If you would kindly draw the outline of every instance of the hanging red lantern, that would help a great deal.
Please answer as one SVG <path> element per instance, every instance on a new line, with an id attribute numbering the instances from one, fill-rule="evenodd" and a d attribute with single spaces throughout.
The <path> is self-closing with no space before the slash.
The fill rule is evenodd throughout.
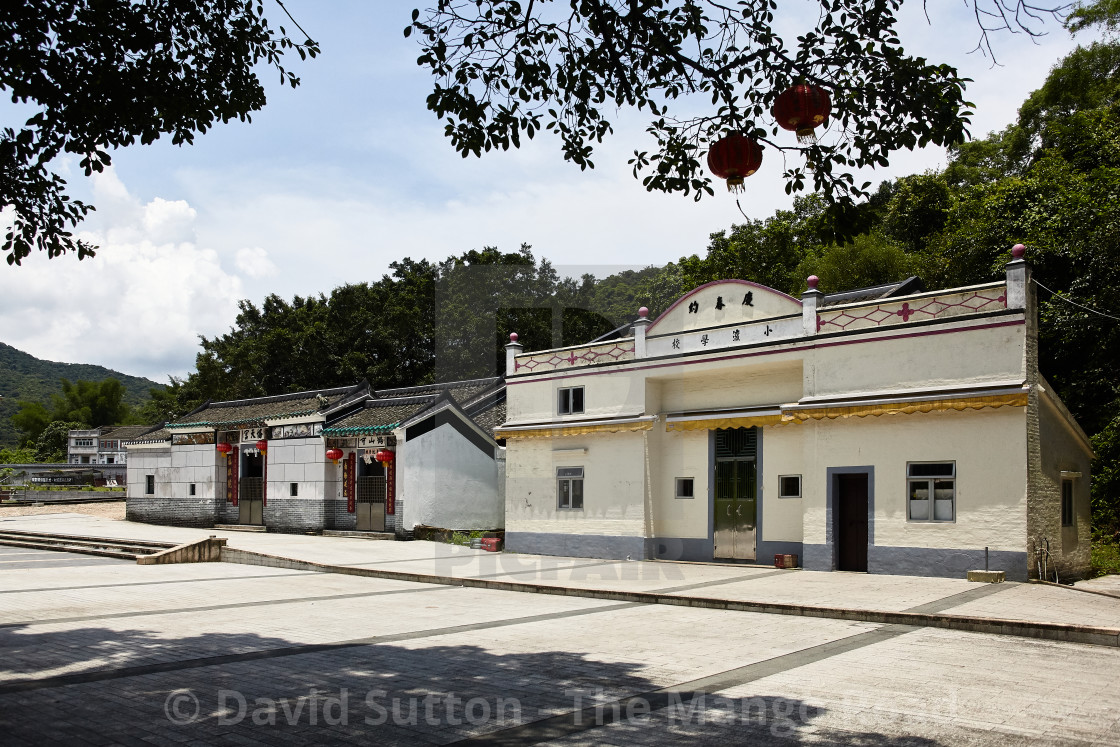
<path id="1" fill-rule="evenodd" d="M 814 129 L 825 121 L 831 111 L 831 101 L 828 93 L 819 86 L 803 84 L 798 84 L 786 90 L 777 97 L 773 109 L 773 114 L 779 126 L 787 130 L 795 131 L 799 142 L 803 144 L 816 143 Z"/>
<path id="2" fill-rule="evenodd" d="M 263 439 L 256 442 L 255 447 L 262 453 L 267 453 L 268 441 Z"/>
<path id="3" fill-rule="evenodd" d="M 326 451 L 326 457 L 331 460 L 336 464 L 342 458 L 343 454 L 342 450 L 337 448 L 332 448 Z"/>
<path id="4" fill-rule="evenodd" d="M 708 166 L 714 175 L 726 180 L 729 192 L 742 192 L 744 179 L 757 171 L 762 161 L 762 148 L 754 139 L 739 133 L 730 133 L 711 145 L 707 158 Z"/>
<path id="5" fill-rule="evenodd" d="M 224 456 L 228 455 L 232 450 L 231 444 L 225 442 L 216 444 L 216 450 Z"/>
<path id="6" fill-rule="evenodd" d="M 383 467 L 388 467 L 389 463 L 395 459 L 395 452 L 383 449 L 375 453 L 374 458 L 381 463 Z"/>

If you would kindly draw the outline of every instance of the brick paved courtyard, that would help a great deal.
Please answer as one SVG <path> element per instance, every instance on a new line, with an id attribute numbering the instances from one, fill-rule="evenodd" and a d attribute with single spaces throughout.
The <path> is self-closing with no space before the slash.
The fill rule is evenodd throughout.
<path id="1" fill-rule="evenodd" d="M 4 744 L 157 744 L 448 743 L 470 739 L 497 744 L 773 743 L 860 744 L 1120 744 L 1120 649 L 841 620 L 699 609 L 412 583 L 224 563 L 151 566 L 91 557 L 0 547 L 0 728 Z M 974 594 L 955 587 L 939 590 L 938 610 L 981 603 Z M 664 589 L 683 582 L 662 579 Z M 775 579 L 760 573 L 755 584 Z M 990 599 L 1017 592 L 1013 586 Z"/>

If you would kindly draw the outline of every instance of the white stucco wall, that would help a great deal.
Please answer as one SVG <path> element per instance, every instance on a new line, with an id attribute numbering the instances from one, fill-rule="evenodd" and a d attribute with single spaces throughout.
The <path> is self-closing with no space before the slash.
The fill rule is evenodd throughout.
<path id="1" fill-rule="evenodd" d="M 704 538 L 708 537 L 709 513 L 709 431 L 662 432 L 652 431 L 650 435 L 654 501 L 653 526 L 655 537 Z M 694 482 L 694 497 L 690 499 L 676 499 L 676 478 L 692 478 Z"/>
<path id="2" fill-rule="evenodd" d="M 171 470 L 167 475 L 165 483 L 157 474 L 157 494 L 174 498 L 190 498 L 190 484 L 195 486 L 195 498 L 213 498 L 218 487 L 219 476 L 218 467 L 221 462 L 221 491 L 224 492 L 225 462 L 212 444 L 172 446 L 170 452 Z M 128 469 L 131 475 L 132 467 L 131 462 Z M 161 485 L 166 485 L 166 489 L 161 491 Z"/>
<path id="3" fill-rule="evenodd" d="M 996 409 L 938 412 L 814 421 L 788 428 L 802 433 L 807 468 L 803 477 L 804 543 L 825 544 L 826 535 L 827 467 L 875 466 L 873 544 L 881 546 L 932 548 L 984 548 L 1022 552 L 1026 542 L 1026 407 L 1003 407 Z M 906 463 L 913 461 L 956 461 L 956 520 L 952 522 L 911 522 L 907 520 Z M 767 433 L 765 459 L 778 459 L 778 450 Z"/>
<path id="4" fill-rule="evenodd" d="M 130 449 L 130 457 L 127 463 L 127 497 L 142 497 L 146 495 L 146 475 L 155 475 L 156 496 L 166 496 L 170 494 L 172 474 L 172 455 L 169 446 L 155 449 L 150 448 Z"/>
<path id="5" fill-rule="evenodd" d="M 930 334 L 941 327 L 893 328 L 856 344 L 851 340 L 821 340 L 821 346 L 806 357 L 804 372 L 804 396 L 834 396 L 884 390 L 932 388 L 1025 379 L 1025 324 L 1011 326 L 963 328 L 944 334 Z"/>
<path id="6" fill-rule="evenodd" d="M 510 532 L 539 532 L 642 537 L 646 535 L 644 498 L 645 478 L 645 437 L 642 431 L 549 439 L 512 440 L 507 447 L 506 529 Z M 584 508 L 580 510 L 558 509 L 556 471 L 557 467 L 584 467 Z"/>
<path id="7" fill-rule="evenodd" d="M 806 473 L 812 472 L 815 456 L 812 440 L 805 437 L 807 430 L 797 424 L 760 428 L 761 461 L 759 467 L 759 479 L 762 490 L 761 512 L 762 540 L 770 542 L 801 542 L 803 538 L 803 498 L 780 498 L 779 477 L 785 475 L 802 475 L 802 495 L 806 489 Z"/>
<path id="8" fill-rule="evenodd" d="M 298 486 L 296 498 L 320 501 L 324 499 L 328 487 L 326 483 L 328 467 L 336 469 L 325 456 L 325 447 L 321 438 L 270 440 L 267 455 L 268 496 L 290 498 L 290 485 L 295 482 Z M 340 486 L 334 486 L 336 490 L 340 490 Z"/>
<path id="9" fill-rule="evenodd" d="M 398 498 L 403 504 L 403 528 L 409 530 L 421 525 L 452 529 L 497 529 L 503 527 L 503 505 L 498 486 L 499 470 L 496 460 L 469 441 L 452 426 L 444 424 L 418 437 L 397 446 L 398 460 Z"/>

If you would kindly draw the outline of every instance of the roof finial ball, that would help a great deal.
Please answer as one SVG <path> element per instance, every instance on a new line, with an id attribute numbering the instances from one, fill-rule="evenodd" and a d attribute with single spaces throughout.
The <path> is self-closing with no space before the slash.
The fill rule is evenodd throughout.
<path id="1" fill-rule="evenodd" d="M 645 319 L 648 318 L 649 312 L 648 308 L 644 306 L 639 308 L 638 313 L 639 318 Z"/>
<path id="2" fill-rule="evenodd" d="M 509 337 L 511 343 L 517 343 L 519 338 L 518 334 L 515 332 L 511 333 Z"/>
<path id="3" fill-rule="evenodd" d="M 1014 260 L 1022 260 L 1024 257 L 1026 249 L 1025 244 L 1019 243 L 1014 245 L 1012 249 L 1012 256 Z"/>
<path id="4" fill-rule="evenodd" d="M 819 279 L 816 275 L 810 275 L 807 279 L 807 285 L 809 290 L 817 290 Z"/>

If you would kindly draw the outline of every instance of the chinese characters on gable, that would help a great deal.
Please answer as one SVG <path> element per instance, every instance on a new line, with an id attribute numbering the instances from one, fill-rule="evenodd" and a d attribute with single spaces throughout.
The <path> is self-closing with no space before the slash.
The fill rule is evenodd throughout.
<path id="1" fill-rule="evenodd" d="M 753 307 L 753 292 L 749 291 L 745 294 L 741 305 Z M 693 314 L 698 313 L 700 309 L 700 305 L 698 301 L 692 300 L 688 307 L 688 313 Z M 722 296 L 717 296 L 714 308 L 718 310 L 723 310 L 726 306 Z"/>

